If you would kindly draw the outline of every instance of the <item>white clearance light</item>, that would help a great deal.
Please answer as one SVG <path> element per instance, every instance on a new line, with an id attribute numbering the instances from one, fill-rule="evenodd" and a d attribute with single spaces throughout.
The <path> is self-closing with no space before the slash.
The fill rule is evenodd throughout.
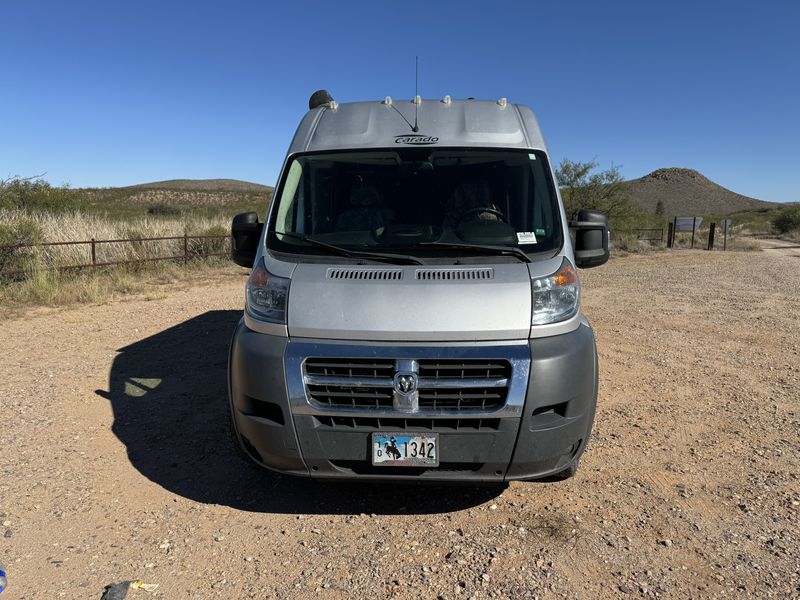
<path id="1" fill-rule="evenodd" d="M 338 108 L 338 104 L 336 101 L 332 100 L 331 100 L 329 104 L 330 108 L 332 111 L 336 111 Z"/>
<path id="2" fill-rule="evenodd" d="M 507 98 L 504 97 L 497 100 L 497 104 L 502 108 L 506 107 L 508 102 Z"/>
<path id="3" fill-rule="evenodd" d="M 443 103 L 446 105 L 450 105 L 452 100 L 450 95 L 445 95 L 442 100 L 442 104 Z"/>
<path id="4" fill-rule="evenodd" d="M 393 101 L 392 102 L 392 98 L 390 96 L 386 96 L 383 102 L 384 105 L 391 106 Z"/>

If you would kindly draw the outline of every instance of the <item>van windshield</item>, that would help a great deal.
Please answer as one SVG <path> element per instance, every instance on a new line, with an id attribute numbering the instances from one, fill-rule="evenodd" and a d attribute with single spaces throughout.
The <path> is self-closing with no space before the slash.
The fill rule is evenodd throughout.
<path id="1" fill-rule="evenodd" d="M 296 156 L 288 165 L 271 214 L 268 243 L 271 249 L 289 253 L 321 254 L 322 243 L 352 250 L 380 251 L 402 250 L 405 255 L 424 256 L 452 253 L 458 245 L 517 247 L 527 254 L 551 254 L 560 249 L 563 242 L 559 208 L 545 155 L 541 152 L 466 148 L 404 148 L 395 150 L 351 151 Z"/>

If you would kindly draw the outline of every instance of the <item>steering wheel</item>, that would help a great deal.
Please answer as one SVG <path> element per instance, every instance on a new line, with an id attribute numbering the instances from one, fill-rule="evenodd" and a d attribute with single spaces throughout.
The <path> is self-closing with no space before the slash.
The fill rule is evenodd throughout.
<path id="1" fill-rule="evenodd" d="M 471 215 L 477 213 L 489 213 L 494 215 L 498 217 L 501 222 L 508 223 L 507 219 L 504 213 L 496 208 L 488 207 L 477 207 L 468 210 L 461 215 L 456 221 L 456 225 L 459 225 L 465 221 Z"/>

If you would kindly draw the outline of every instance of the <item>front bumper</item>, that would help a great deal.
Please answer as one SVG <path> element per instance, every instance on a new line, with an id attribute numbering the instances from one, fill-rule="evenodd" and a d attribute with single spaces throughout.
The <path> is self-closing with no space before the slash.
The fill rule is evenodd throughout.
<path id="1" fill-rule="evenodd" d="M 304 340 L 298 341 L 251 331 L 241 322 L 235 330 L 230 352 L 229 387 L 234 429 L 243 448 L 260 465 L 281 472 L 318 478 L 495 482 L 517 479 L 534 479 L 558 473 L 577 460 L 587 444 L 595 412 L 598 374 L 595 341 L 586 320 L 574 332 L 515 344 L 448 344 L 424 346 L 363 343 L 346 344 Z M 419 357 L 420 353 L 438 357 L 501 356 L 512 353 L 515 376 L 505 408 L 479 415 L 456 415 L 444 412 L 413 414 L 370 410 L 357 412 L 325 409 L 307 401 L 300 372 L 303 356 L 322 355 L 333 349 L 355 356 Z M 372 467 L 369 453 L 371 433 L 384 430 L 438 432 L 441 464 L 437 468 Z"/>

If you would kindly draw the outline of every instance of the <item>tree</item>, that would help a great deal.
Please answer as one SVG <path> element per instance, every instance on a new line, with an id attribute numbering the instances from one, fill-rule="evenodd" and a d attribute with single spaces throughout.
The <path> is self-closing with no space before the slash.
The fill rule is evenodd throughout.
<path id="1" fill-rule="evenodd" d="M 788 233 L 794 231 L 800 231 L 800 204 L 795 204 L 782 207 L 777 215 L 773 220 L 773 227 L 780 233 Z"/>
<path id="2" fill-rule="evenodd" d="M 665 211 L 663 201 L 659 200 L 658 199 L 655 209 L 655 215 L 658 216 L 663 216 Z"/>
<path id="3" fill-rule="evenodd" d="M 608 170 L 596 171 L 598 163 L 594 161 L 586 162 L 575 162 L 564 158 L 556 171 L 556 176 L 561 187 L 561 195 L 569 218 L 580 209 L 587 208 L 600 210 L 606 213 L 611 221 L 618 222 L 635 218 L 641 210 L 633 203 L 628 194 L 626 185 L 618 167 L 613 165 Z"/>
<path id="4" fill-rule="evenodd" d="M 0 180 L 0 209 L 38 211 L 76 210 L 81 207 L 81 199 L 78 193 L 66 184 L 54 187 L 42 178 L 43 174 L 29 177 L 23 177 L 15 176 Z"/>

